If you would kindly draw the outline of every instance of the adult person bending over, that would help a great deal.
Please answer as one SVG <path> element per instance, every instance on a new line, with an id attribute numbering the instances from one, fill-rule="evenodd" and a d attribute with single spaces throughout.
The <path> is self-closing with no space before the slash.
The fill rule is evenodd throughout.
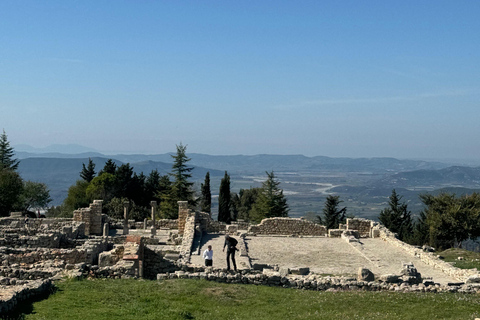
<path id="1" fill-rule="evenodd" d="M 226 258 L 227 260 L 227 271 L 230 271 L 230 256 L 232 261 L 235 272 L 237 270 L 235 258 L 235 253 L 238 249 L 236 248 L 238 241 L 232 237 L 231 238 L 228 234 L 226 235 L 225 236 L 225 240 L 223 249 L 223 253 L 225 251 L 225 247 L 227 247 L 227 254 Z"/>

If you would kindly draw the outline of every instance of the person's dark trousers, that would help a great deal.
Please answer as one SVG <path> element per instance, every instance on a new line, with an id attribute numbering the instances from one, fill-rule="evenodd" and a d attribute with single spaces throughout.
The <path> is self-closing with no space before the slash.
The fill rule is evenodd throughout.
<path id="1" fill-rule="evenodd" d="M 227 250 L 227 270 L 230 270 L 230 256 L 231 258 L 235 272 L 237 270 L 235 258 L 235 250 Z"/>
<path id="2" fill-rule="evenodd" d="M 206 267 L 211 266 L 213 265 L 213 260 L 209 259 L 205 259 L 205 266 L 208 266 Z"/>

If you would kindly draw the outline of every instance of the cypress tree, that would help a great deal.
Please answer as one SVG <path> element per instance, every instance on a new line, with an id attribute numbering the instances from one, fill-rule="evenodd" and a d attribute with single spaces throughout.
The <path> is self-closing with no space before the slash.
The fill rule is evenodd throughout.
<path id="1" fill-rule="evenodd" d="M 230 184 L 230 177 L 225 170 L 225 174 L 221 181 L 219 193 L 219 198 L 218 221 L 224 222 L 228 224 L 231 222 L 230 207 L 231 203 Z"/>
<path id="2" fill-rule="evenodd" d="M 201 192 L 202 196 L 201 201 L 201 210 L 202 212 L 211 213 L 211 199 L 210 180 L 210 176 L 209 172 L 207 172 L 205 178 L 205 180 L 203 184 L 201 184 Z"/>

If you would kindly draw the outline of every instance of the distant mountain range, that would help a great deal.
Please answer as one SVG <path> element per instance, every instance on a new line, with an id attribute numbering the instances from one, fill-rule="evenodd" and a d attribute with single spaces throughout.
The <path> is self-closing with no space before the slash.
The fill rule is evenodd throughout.
<path id="1" fill-rule="evenodd" d="M 14 146 L 15 151 L 17 152 L 39 153 L 43 154 L 48 153 L 56 153 L 73 154 L 77 154 L 91 152 L 98 152 L 95 149 L 76 144 L 56 144 L 45 147 L 39 148 L 30 146 L 30 145 L 21 144 Z"/>
<path id="2" fill-rule="evenodd" d="M 258 186 L 265 175 L 265 171 L 274 171 L 282 183 L 281 187 L 288 189 L 287 198 L 291 205 L 292 215 L 301 215 L 307 211 L 319 211 L 327 194 L 338 194 L 363 215 L 367 217 L 375 217 L 379 207 L 385 204 L 393 188 L 407 200 L 419 207 L 418 193 L 442 189 L 459 193 L 469 193 L 480 189 L 480 167 L 454 166 L 445 163 L 416 160 L 401 160 L 393 158 L 334 158 L 321 156 L 311 157 L 300 155 L 240 155 L 218 156 L 192 153 L 187 155 L 192 159 L 189 163 L 194 168 L 192 180 L 198 185 L 203 182 L 206 172 L 210 172 L 212 184 L 212 194 L 217 194 L 219 182 L 226 171 L 230 174 L 233 188 L 248 188 L 252 186 Z M 113 159 L 118 165 L 129 163 L 137 173 L 142 172 L 147 175 L 153 170 L 158 170 L 161 175 L 171 172 L 172 160 L 172 153 L 152 155 L 134 154 L 105 155 L 97 152 L 87 152 L 74 154 L 51 152 L 45 153 L 16 151 L 16 155 L 21 161 L 18 171 L 24 179 L 46 183 L 49 187 L 54 205 L 60 204 L 67 195 L 68 188 L 78 180 L 82 165 L 87 163 L 90 157 L 96 165 L 95 171 L 100 171 L 108 159 Z M 333 186 L 325 192 L 317 191 L 325 185 Z"/>

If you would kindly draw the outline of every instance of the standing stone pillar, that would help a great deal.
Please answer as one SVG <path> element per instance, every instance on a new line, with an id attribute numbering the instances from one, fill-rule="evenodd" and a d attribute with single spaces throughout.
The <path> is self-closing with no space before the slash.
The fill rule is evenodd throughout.
<path id="1" fill-rule="evenodd" d="M 156 201 L 152 201 L 150 202 L 151 208 L 151 217 L 152 221 L 151 234 L 152 237 L 156 235 L 156 224 L 155 215 L 155 211 L 157 204 L 157 202 Z"/>
<path id="2" fill-rule="evenodd" d="M 177 201 L 179 207 L 178 216 L 178 225 L 179 235 L 183 235 L 185 227 L 186 220 L 188 216 L 189 211 L 188 206 L 188 201 Z"/>
<path id="3" fill-rule="evenodd" d="M 109 227 L 108 223 L 105 223 L 103 226 L 103 235 L 104 237 L 108 237 L 109 235 Z"/>
<path id="4" fill-rule="evenodd" d="M 123 203 L 124 209 L 124 222 L 123 231 L 123 235 L 127 235 L 129 234 L 128 219 L 128 211 L 129 203 L 128 201 L 124 201 Z"/>
<path id="5" fill-rule="evenodd" d="M 146 217 L 144 220 L 144 228 L 143 228 L 145 232 L 147 229 L 147 223 L 148 219 Z"/>

